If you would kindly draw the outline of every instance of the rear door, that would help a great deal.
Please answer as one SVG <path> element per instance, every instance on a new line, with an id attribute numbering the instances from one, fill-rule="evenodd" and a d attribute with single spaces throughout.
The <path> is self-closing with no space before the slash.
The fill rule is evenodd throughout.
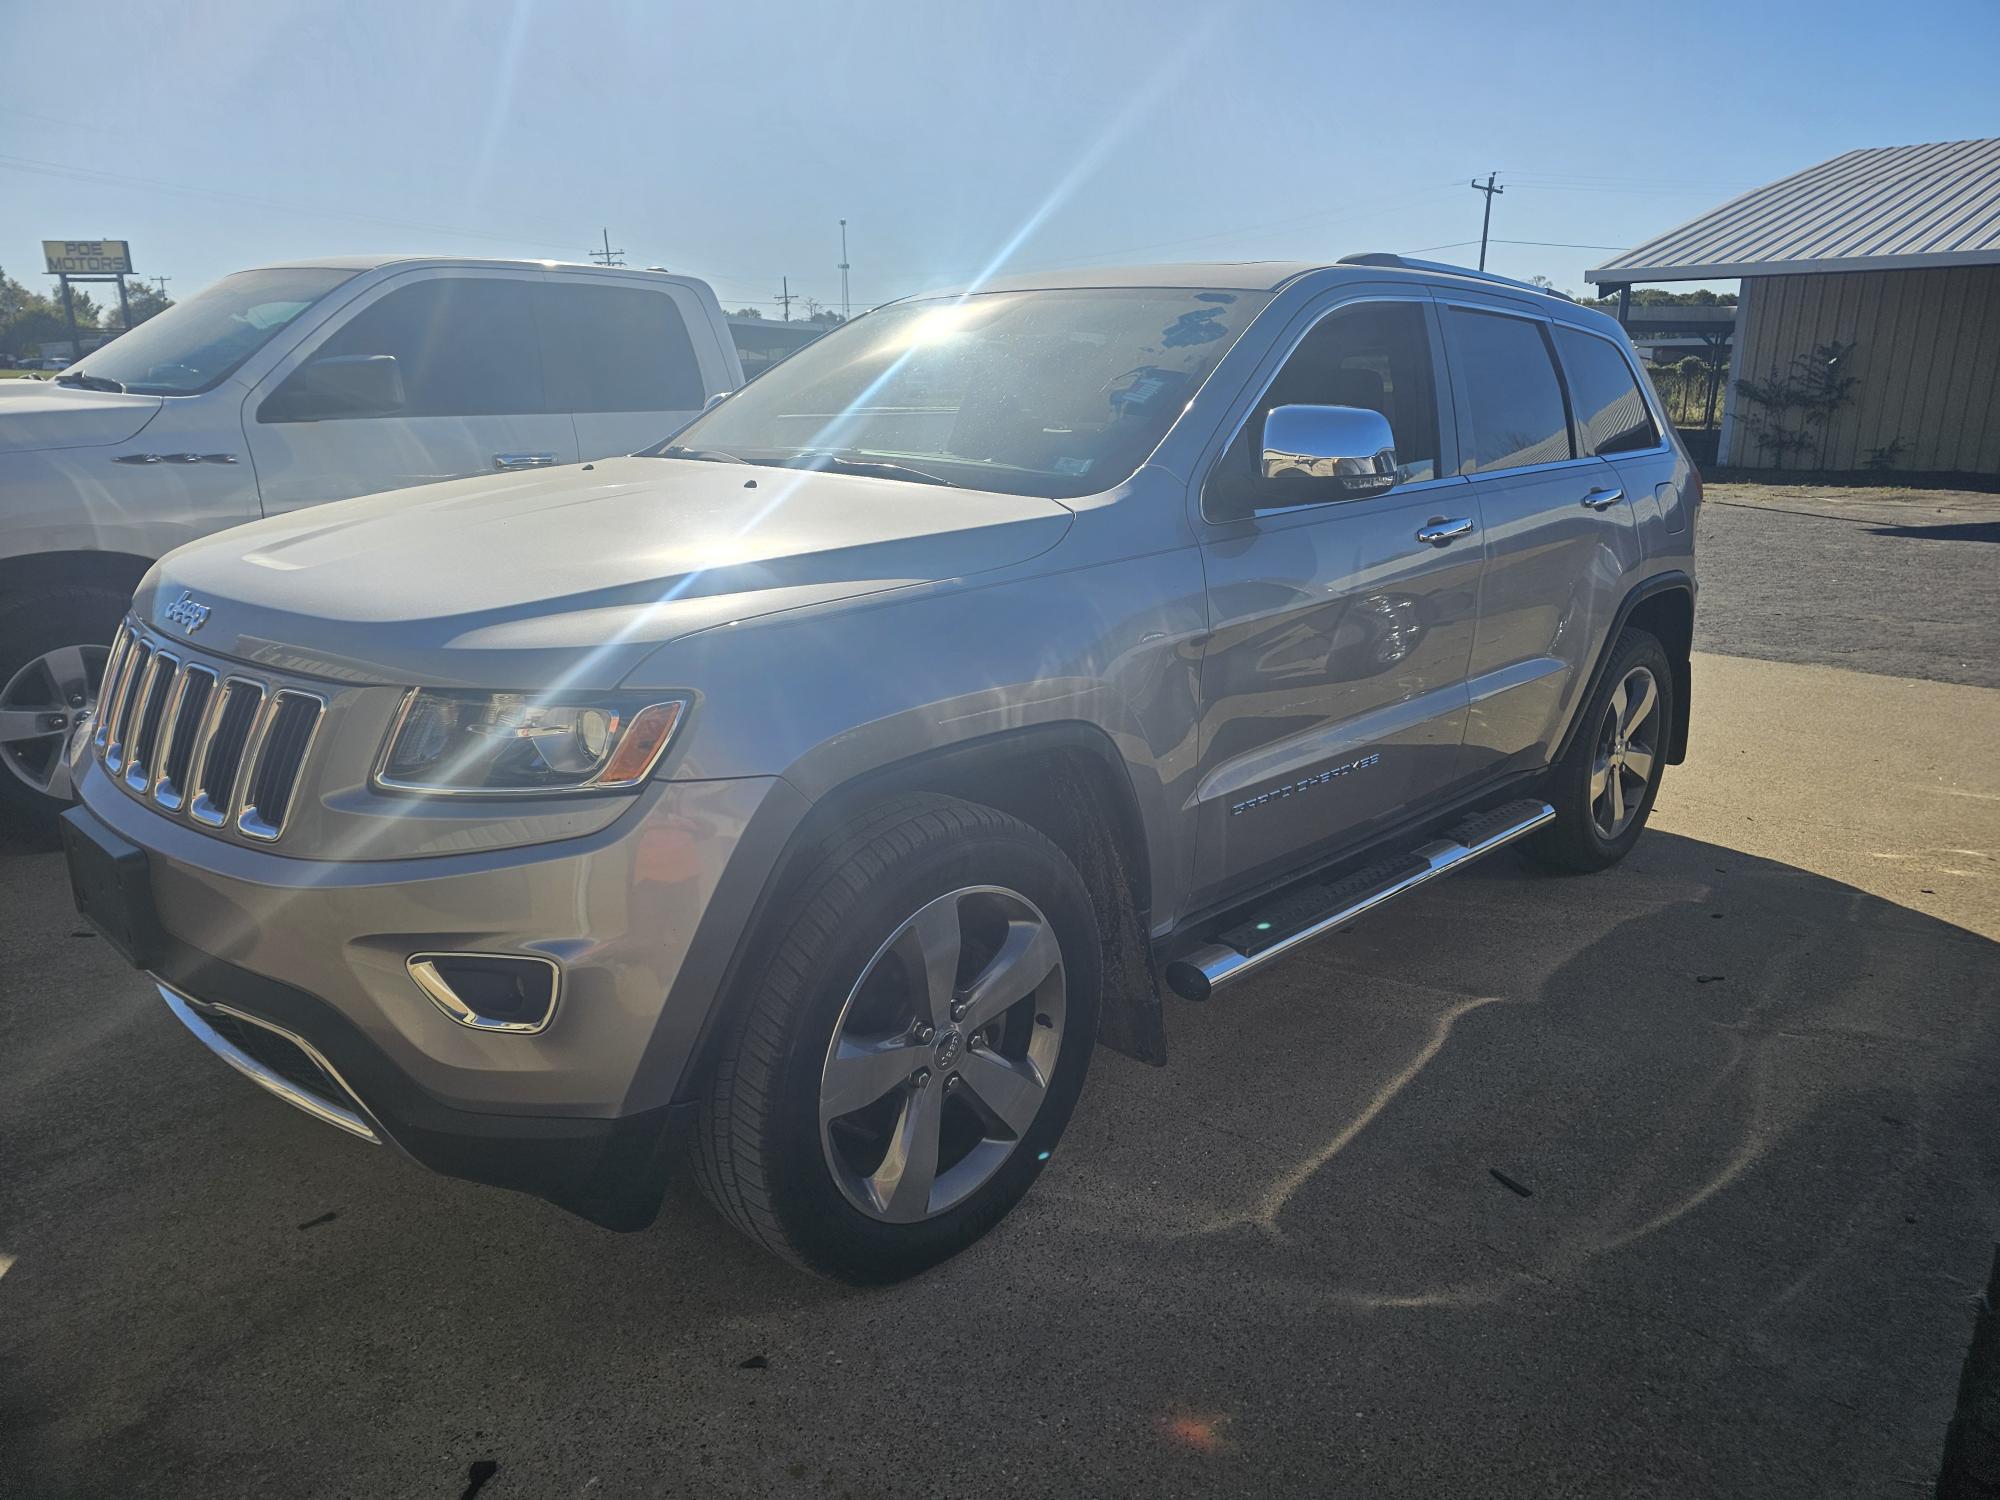
<path id="1" fill-rule="evenodd" d="M 336 499 L 481 473 L 573 463 L 577 455 L 575 430 L 567 408 L 552 404 L 545 384 L 536 306 L 543 279 L 540 272 L 462 268 L 413 271 L 385 282 L 279 362 L 246 402 L 246 433 L 266 514 Z M 315 388 L 310 366 L 318 360 L 384 360 L 393 360 L 398 399 L 381 408 L 357 410 L 329 400 Z"/>
<path id="2" fill-rule="evenodd" d="M 663 277 L 627 278 L 550 274 L 541 295 L 541 327 L 551 402 L 572 414 L 580 458 L 589 459 L 639 451 L 671 435 L 701 411 L 708 395 L 728 390 L 735 382 L 722 367 L 718 335 L 694 291 Z"/>
<path id="3" fill-rule="evenodd" d="M 1637 532 L 1615 468 L 1586 450 L 1572 420 L 1568 392 L 1557 360 L 1552 320 L 1511 301 L 1454 297 L 1439 302 L 1460 424 L 1461 472 L 1473 482 L 1484 523 L 1485 566 L 1468 682 L 1470 705 L 1462 771 L 1473 780 L 1539 765 L 1548 757 L 1577 705 L 1638 555 Z"/>
<path id="4" fill-rule="evenodd" d="M 1472 485 L 1457 476 L 1451 407 L 1436 377 L 1441 363 L 1432 301 L 1401 286 L 1393 296 L 1349 292 L 1306 314 L 1284 344 L 1289 351 L 1233 420 L 1239 423 L 1210 472 L 1210 493 L 1233 472 L 1248 473 L 1261 451 L 1263 419 L 1273 406 L 1297 403 L 1368 407 L 1390 420 L 1403 480 L 1384 494 L 1217 521 L 1206 506 L 1198 517 L 1212 629 L 1202 659 L 1195 905 L 1287 872 L 1446 791 L 1456 775 L 1466 711 L 1465 674 L 1472 644 L 1481 553 Z M 1436 545 L 1418 539 L 1417 531 L 1441 523 L 1458 534 Z"/>

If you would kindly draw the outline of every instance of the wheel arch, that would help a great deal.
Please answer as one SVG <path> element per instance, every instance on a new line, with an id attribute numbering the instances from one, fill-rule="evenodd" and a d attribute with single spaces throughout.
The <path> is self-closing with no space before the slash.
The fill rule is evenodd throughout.
<path id="1" fill-rule="evenodd" d="M 1577 710 L 1552 759 L 1552 764 L 1566 754 L 1582 725 L 1582 711 L 1595 695 L 1622 632 L 1628 628 L 1643 629 L 1659 640 L 1667 655 L 1673 679 L 1673 716 L 1669 728 L 1667 763 L 1676 765 L 1685 762 L 1691 718 L 1691 655 L 1695 602 L 1695 583 L 1687 573 L 1677 570 L 1654 575 L 1640 582 L 1626 595 L 1600 648 L 1586 687 L 1576 700 Z"/>
<path id="2" fill-rule="evenodd" d="M 153 563 L 151 558 L 113 550 L 76 549 L 23 554 L 0 557 L 0 598 L 37 588 L 83 585 L 98 585 L 123 591 L 128 596 L 134 593 Z"/>
<path id="3" fill-rule="evenodd" d="M 922 791 L 962 798 L 1012 815 L 1048 837 L 1077 866 L 1096 906 L 1102 940 L 1104 991 L 1100 1005 L 1098 1041 L 1146 1063 L 1165 1063 L 1165 1038 L 1161 999 L 1146 937 L 1151 900 L 1147 837 L 1130 776 L 1114 743 L 1102 727 L 1083 721 L 1064 721 L 1009 730 L 927 751 L 856 774 L 819 797 L 788 839 L 737 937 L 690 1060 L 675 1090 L 676 1101 L 693 1098 L 714 1065 L 730 995 L 763 945 L 766 928 L 810 872 L 817 856 L 840 830 L 868 806 L 899 793 Z"/>

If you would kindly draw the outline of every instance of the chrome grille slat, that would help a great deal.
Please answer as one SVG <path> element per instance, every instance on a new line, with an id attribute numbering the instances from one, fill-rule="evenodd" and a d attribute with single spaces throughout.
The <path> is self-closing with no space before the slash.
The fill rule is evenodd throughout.
<path id="1" fill-rule="evenodd" d="M 225 826 L 235 810 L 249 739 L 261 721 L 265 690 L 261 683 L 232 675 L 222 683 L 221 708 L 201 761 L 191 780 L 190 815 L 197 821 L 217 828 Z"/>
<path id="2" fill-rule="evenodd" d="M 105 752 L 105 765 L 115 774 L 121 770 L 128 741 L 129 713 L 135 698 L 139 697 L 145 681 L 150 674 L 151 648 L 145 642 L 135 639 L 118 697 L 107 718 L 110 728 L 110 736 Z"/>
<path id="3" fill-rule="evenodd" d="M 131 719 L 132 728 L 126 756 L 125 780 L 129 787 L 144 793 L 150 786 L 150 770 L 166 709 L 177 687 L 181 664 L 177 657 L 163 650 L 155 650 L 144 682 L 137 696 Z"/>
<path id="4" fill-rule="evenodd" d="M 98 757 L 114 780 L 167 815 L 187 819 L 210 831 L 267 843 L 281 836 L 297 797 L 328 701 L 320 693 L 229 670 L 226 662 L 197 660 L 193 652 L 128 619 L 114 638 L 99 699 L 104 710 L 92 739 Z"/>
<path id="5" fill-rule="evenodd" d="M 122 626 L 115 637 L 107 662 L 105 674 L 100 686 L 98 719 L 93 736 L 93 744 L 101 752 L 108 744 L 110 737 L 110 714 L 122 684 L 122 677 L 136 638 L 129 626 Z"/>
<path id="6" fill-rule="evenodd" d="M 324 710 L 324 701 L 315 695 L 285 688 L 273 695 L 264 714 L 258 738 L 248 757 L 243 779 L 243 804 L 237 815 L 237 828 L 248 836 L 264 840 L 276 839 L 286 822 L 302 768 Z"/>
<path id="7" fill-rule="evenodd" d="M 183 672 L 166 722 L 161 732 L 162 749 L 152 794 L 156 803 L 170 810 L 177 810 L 186 802 L 186 790 L 196 744 L 206 724 L 218 678 L 214 671 L 191 662 Z"/>

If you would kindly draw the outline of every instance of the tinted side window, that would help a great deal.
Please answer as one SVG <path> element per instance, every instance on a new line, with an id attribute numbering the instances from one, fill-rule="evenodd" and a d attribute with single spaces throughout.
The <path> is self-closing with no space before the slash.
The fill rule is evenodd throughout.
<path id="1" fill-rule="evenodd" d="M 424 417 L 525 414 L 552 410 L 544 401 L 540 347 L 535 331 L 533 297 L 538 283 L 492 278 L 443 278 L 418 281 L 379 298 L 328 337 L 267 401 L 259 414 L 264 421 L 328 420 L 360 414 L 323 399 L 310 373 L 315 362 L 326 357 L 395 359 L 404 402 L 397 416 Z"/>
<path id="2" fill-rule="evenodd" d="M 551 402 L 559 410 L 574 412 L 699 411 L 706 399 L 698 361 L 682 316 L 669 293 L 632 287 L 551 283 L 544 286 L 543 338 L 547 353 Z"/>
<path id="3" fill-rule="evenodd" d="M 1439 452 L 1436 393 L 1429 337 L 1422 308 L 1408 302 L 1362 303 L 1332 312 L 1309 332 L 1280 371 L 1245 428 L 1245 438 L 1261 446 L 1263 416 L 1273 407 L 1295 403 L 1348 406 L 1380 411 L 1390 422 L 1403 482 L 1436 478 Z"/>
<path id="4" fill-rule="evenodd" d="M 1557 324 L 1556 337 L 1586 452 L 1606 455 L 1654 448 L 1660 440 L 1654 421 L 1627 362 L 1609 341 Z"/>
<path id="5" fill-rule="evenodd" d="M 1469 396 L 1472 447 L 1461 467 L 1464 472 L 1480 472 L 1566 460 L 1573 457 L 1563 394 L 1540 323 L 1528 319 L 1450 308 L 1446 310 L 1448 337 L 1454 363 L 1462 370 Z"/>

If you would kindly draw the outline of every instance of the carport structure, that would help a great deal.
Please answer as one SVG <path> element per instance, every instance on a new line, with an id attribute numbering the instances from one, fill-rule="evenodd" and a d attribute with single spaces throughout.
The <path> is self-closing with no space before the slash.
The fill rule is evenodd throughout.
<path id="1" fill-rule="evenodd" d="M 1804 466 L 1843 471 L 1871 467 L 1926 473 L 2000 474 L 2000 138 L 1855 150 L 1746 193 L 1585 273 L 1606 293 L 1627 293 L 1637 283 L 1742 281 L 1719 446 L 1723 466 L 1770 467 Z M 1753 398 L 1755 392 L 1790 394 L 1803 385 L 1817 394 L 1789 408 Z M 1816 412 L 1812 402 L 1844 387 L 1844 394 Z"/>

